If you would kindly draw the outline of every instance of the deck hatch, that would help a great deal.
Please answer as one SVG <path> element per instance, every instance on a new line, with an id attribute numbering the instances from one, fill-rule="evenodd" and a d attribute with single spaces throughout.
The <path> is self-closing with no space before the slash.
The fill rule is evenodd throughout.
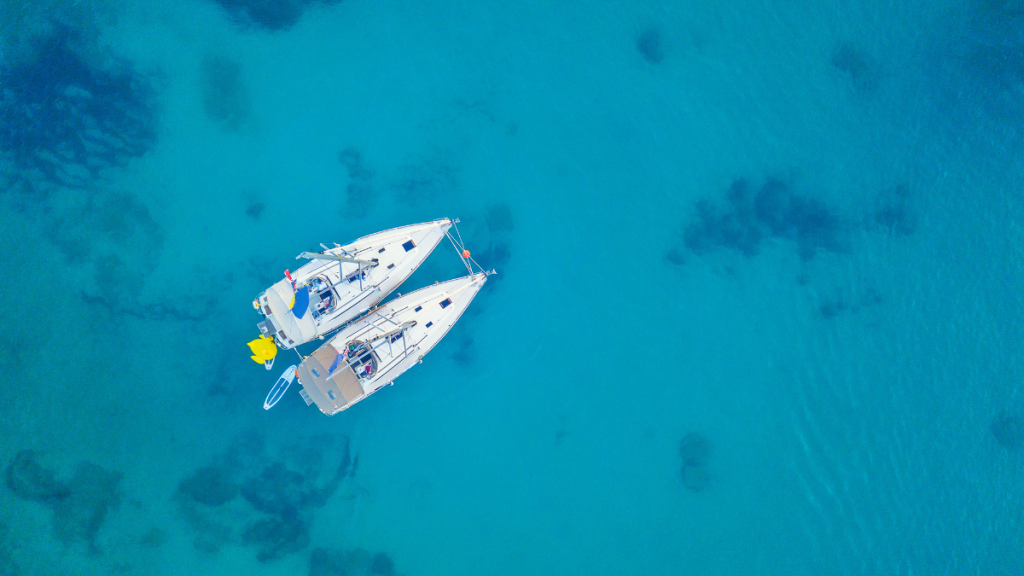
<path id="1" fill-rule="evenodd" d="M 452 300 L 450 298 L 446 298 L 446 299 L 440 302 L 440 304 L 442 308 L 446 308 L 450 305 L 452 304 Z"/>
<path id="2" fill-rule="evenodd" d="M 404 242 L 402 246 L 406 252 L 410 251 L 416 247 L 416 244 L 411 240 Z"/>

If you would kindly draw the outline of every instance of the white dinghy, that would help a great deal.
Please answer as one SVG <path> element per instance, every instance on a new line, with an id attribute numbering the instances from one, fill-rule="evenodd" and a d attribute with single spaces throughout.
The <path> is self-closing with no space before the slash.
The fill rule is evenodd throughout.
<path id="1" fill-rule="evenodd" d="M 295 258 L 310 261 L 293 272 L 285 271 L 285 277 L 260 294 L 252 304 L 264 319 L 258 326 L 262 336 L 249 344 L 255 361 L 264 363 L 270 369 L 278 348 L 290 349 L 316 338 L 321 338 L 367 311 L 389 295 L 415 271 L 446 235 L 453 222 L 450 218 L 400 227 L 365 236 L 345 246 L 325 247 L 321 253 L 304 252 Z"/>
<path id="2" fill-rule="evenodd" d="M 493 271 L 472 273 L 467 252 L 463 252 L 470 275 L 425 287 L 386 303 L 373 310 L 365 317 L 345 327 L 298 366 L 297 376 L 302 388 L 299 393 L 308 405 L 315 403 L 322 412 L 330 416 L 345 410 L 389 384 L 416 364 L 440 341 L 465 311 Z"/>

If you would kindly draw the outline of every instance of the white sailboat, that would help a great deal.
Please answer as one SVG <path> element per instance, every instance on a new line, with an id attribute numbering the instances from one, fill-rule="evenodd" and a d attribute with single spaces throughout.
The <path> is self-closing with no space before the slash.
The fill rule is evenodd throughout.
<path id="1" fill-rule="evenodd" d="M 349 408 L 389 384 L 416 364 L 443 338 L 467 308 L 493 271 L 472 273 L 468 251 L 463 251 L 462 256 L 470 271 L 470 275 L 425 287 L 381 305 L 366 316 L 345 327 L 311 355 L 304 358 L 296 372 L 301 387 L 300 394 L 307 404 L 314 404 L 327 415 L 333 415 Z"/>
<path id="2" fill-rule="evenodd" d="M 325 247 L 321 253 L 304 252 L 295 258 L 310 261 L 293 272 L 285 271 L 285 277 L 264 291 L 253 301 L 253 305 L 263 318 L 258 327 L 262 336 L 249 344 L 253 352 L 253 359 L 271 368 L 278 347 L 288 349 L 324 336 L 364 313 L 389 295 L 415 271 L 446 235 L 453 222 L 450 218 L 395 228 L 362 237 L 345 246 Z"/>

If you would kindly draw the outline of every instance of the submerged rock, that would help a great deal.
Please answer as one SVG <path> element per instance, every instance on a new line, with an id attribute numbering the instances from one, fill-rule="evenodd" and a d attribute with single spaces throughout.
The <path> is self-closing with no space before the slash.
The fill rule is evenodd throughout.
<path id="1" fill-rule="evenodd" d="M 296 514 L 286 516 L 266 518 L 255 522 L 248 527 L 242 535 L 243 543 L 257 547 L 257 559 L 261 562 L 270 562 L 289 554 L 301 551 L 309 545 L 309 523 Z"/>
<path id="2" fill-rule="evenodd" d="M 218 467 L 209 466 L 198 469 L 192 476 L 183 479 L 179 485 L 179 491 L 196 502 L 209 506 L 220 506 L 234 499 L 239 489 L 228 471 Z"/>
<path id="3" fill-rule="evenodd" d="M 213 0 L 218 4 L 241 26 L 261 28 L 268 31 L 279 31 L 289 29 L 297 23 L 308 6 L 317 3 L 327 5 L 334 5 L 342 0 Z"/>
<path id="4" fill-rule="evenodd" d="M 321 547 L 314 549 L 311 553 L 308 572 L 309 576 L 394 576 L 396 572 L 394 562 L 386 553 L 380 552 L 373 554 L 361 548 L 346 550 L 330 550 Z"/>
<path id="5" fill-rule="evenodd" d="M 281 462 L 276 462 L 264 468 L 261 474 L 252 478 L 241 486 L 241 495 L 257 510 L 268 514 L 277 515 L 294 514 L 302 505 L 308 488 L 302 475 L 285 467 Z"/>
<path id="6" fill-rule="evenodd" d="M 711 448 L 710 441 L 699 433 L 690 432 L 680 441 L 679 454 L 682 462 L 680 471 L 683 484 L 687 488 L 696 492 L 703 491 L 708 487 L 711 476 L 707 466 L 710 460 Z"/>
<path id="7" fill-rule="evenodd" d="M 72 490 L 68 497 L 61 499 L 55 504 L 53 529 L 55 538 L 67 545 L 77 541 L 84 541 L 92 548 L 96 547 L 95 539 L 109 512 L 120 504 L 120 496 L 118 485 L 122 477 L 121 473 L 108 471 L 97 465 L 90 462 L 83 462 L 78 468 L 71 482 Z"/>
<path id="8" fill-rule="evenodd" d="M 203 106 L 207 117 L 231 131 L 237 131 L 250 116 L 250 102 L 243 78 L 240 64 L 230 59 L 220 56 L 209 56 L 204 59 L 201 69 L 201 85 L 203 93 Z"/>
<path id="9" fill-rule="evenodd" d="M 707 468 L 703 466 L 684 466 L 682 470 L 682 477 L 683 485 L 688 489 L 695 492 L 700 492 L 706 489 L 710 482 L 711 477 Z"/>
<path id="10" fill-rule="evenodd" d="M 652 28 L 645 31 L 641 34 L 637 41 L 637 50 L 642 54 L 646 61 L 652 64 L 658 64 L 663 60 L 664 56 L 660 31 Z"/>
<path id="11" fill-rule="evenodd" d="M 271 562 L 307 548 L 310 542 L 309 530 L 316 508 L 322 507 L 354 469 L 347 438 L 340 439 L 342 451 L 338 452 L 339 440 L 332 436 L 307 439 L 285 447 L 276 456 L 269 454 L 261 435 L 247 435 L 217 460 L 217 464 L 202 467 L 182 480 L 175 495 L 182 515 L 196 533 L 193 542 L 195 548 L 210 554 L 220 551 L 224 545 L 234 542 L 253 547 L 260 562 Z"/>
<path id="12" fill-rule="evenodd" d="M 680 441 L 679 452 L 683 466 L 703 466 L 707 464 L 710 458 L 711 446 L 709 440 L 698 433 L 690 432 Z"/>
<path id="13" fill-rule="evenodd" d="M 370 574 L 381 576 L 393 576 L 395 572 L 394 564 L 391 558 L 385 553 L 379 552 L 374 555 L 370 563 L 369 570 Z"/>
<path id="14" fill-rule="evenodd" d="M 88 461 L 80 463 L 72 480 L 66 482 L 58 480 L 54 471 L 43 467 L 36 459 L 34 450 L 22 450 L 7 468 L 6 481 L 9 488 L 19 497 L 48 505 L 53 511 L 52 527 L 55 538 L 65 544 L 83 541 L 92 549 L 96 548 L 95 539 L 108 513 L 120 503 L 119 482 L 122 474 L 109 471 Z"/>
<path id="15" fill-rule="evenodd" d="M 489 230 L 492 232 L 511 231 L 514 229 L 514 221 L 510 207 L 505 204 L 497 204 L 488 206 L 485 220 Z"/>
<path id="16" fill-rule="evenodd" d="M 997 442 L 1003 447 L 1010 450 L 1019 450 L 1024 448 L 1024 418 L 1014 414 L 1003 412 L 996 417 L 991 423 L 990 428 Z"/>
<path id="17" fill-rule="evenodd" d="M 55 472 L 42 466 L 38 461 L 34 451 L 27 449 L 19 452 L 6 470 L 6 485 L 14 494 L 20 498 L 32 501 L 46 503 L 55 502 L 65 498 L 72 492 L 67 484 L 57 481 Z"/>
<path id="18" fill-rule="evenodd" d="M 683 238 L 685 246 L 695 254 L 703 254 L 718 246 L 734 249 L 749 257 L 755 256 L 762 242 L 772 237 L 791 241 L 796 245 L 801 260 L 812 260 L 817 251 L 822 249 L 840 253 L 845 251 L 840 237 L 846 225 L 819 201 L 796 194 L 784 181 L 770 178 L 755 192 L 744 178 L 734 181 L 727 193 L 728 208 L 722 211 L 706 200 L 697 201 L 695 220 L 684 229 Z"/>
<path id="19" fill-rule="evenodd" d="M 0 117 L 4 126 L 0 133 L 0 151 L 17 174 L 34 180 L 74 188 L 85 188 L 107 168 L 120 167 L 149 150 L 156 141 L 156 116 L 153 104 L 153 90 L 147 79 L 137 73 L 125 62 L 103 68 L 97 67 L 95 40 L 81 31 L 63 23 L 54 21 L 26 42 L 25 53 L 0 63 Z"/>

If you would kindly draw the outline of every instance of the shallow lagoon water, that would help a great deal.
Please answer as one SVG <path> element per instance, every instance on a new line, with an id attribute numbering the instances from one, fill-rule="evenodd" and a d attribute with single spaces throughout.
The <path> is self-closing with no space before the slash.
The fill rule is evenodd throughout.
<path id="1" fill-rule="evenodd" d="M 899 574 L 1012 573 L 1020 571 L 1023 445 L 1021 202 L 1024 22 L 1013 2 L 784 5 L 780 3 L 607 3 L 598 5 L 318 2 L 252 3 L 276 10 L 254 13 L 244 2 L 194 0 L 141 7 L 87 2 L 6 3 L 2 61 L 3 183 L 1 260 L 11 280 L 0 287 L 0 365 L 9 394 L 2 412 L 0 567 L 5 573 L 504 574 Z M 259 407 L 275 376 L 250 361 L 245 343 L 257 334 L 249 302 L 304 251 L 393 226 L 454 216 L 474 256 L 500 272 L 442 344 L 391 387 L 342 415 L 328 419 L 290 393 L 270 412 Z M 459 274 L 458 259 L 442 245 L 400 292 Z M 82 66 L 39 61 L 60 46 Z"/>

